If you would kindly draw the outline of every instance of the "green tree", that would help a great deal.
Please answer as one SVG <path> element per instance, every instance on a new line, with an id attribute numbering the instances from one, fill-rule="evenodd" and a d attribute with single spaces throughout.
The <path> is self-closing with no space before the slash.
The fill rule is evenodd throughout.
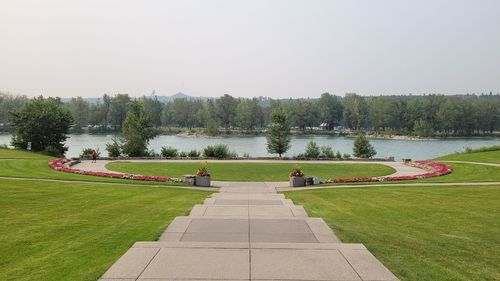
<path id="1" fill-rule="evenodd" d="M 213 119 L 210 118 L 207 122 L 206 128 L 205 129 L 205 133 L 210 136 L 215 136 L 219 134 L 217 122 Z"/>
<path id="2" fill-rule="evenodd" d="M 156 128 L 160 127 L 162 122 L 161 123 L 162 111 L 162 105 L 157 96 L 153 96 L 149 97 L 144 97 L 142 101 L 143 102 L 145 111 L 151 120 L 153 126 Z"/>
<path id="3" fill-rule="evenodd" d="M 432 126 L 426 121 L 422 119 L 419 119 L 415 121 L 414 129 L 414 133 L 418 136 L 423 137 L 429 137 L 433 135 L 434 133 Z"/>
<path id="4" fill-rule="evenodd" d="M 344 101 L 344 125 L 355 130 L 359 130 L 366 125 L 366 122 L 368 118 L 368 107 L 366 102 L 363 97 L 356 94 L 346 94 Z"/>
<path id="5" fill-rule="evenodd" d="M 286 153 L 290 147 L 290 128 L 288 118 L 286 113 L 281 109 L 277 109 L 272 112 L 271 124 L 270 124 L 266 138 L 267 138 L 267 151 L 272 154 L 278 154 L 281 159 L 282 154 Z"/>
<path id="6" fill-rule="evenodd" d="M 148 145 L 150 140 L 156 136 L 156 131 L 152 127 L 151 121 L 149 117 L 145 112 L 143 106 L 140 102 L 135 101 L 130 104 L 130 108 L 128 112 L 125 121 L 123 122 L 122 135 L 123 141 L 122 152 L 130 157 L 140 157 L 148 155 Z"/>
<path id="7" fill-rule="evenodd" d="M 354 142 L 353 153 L 355 157 L 362 158 L 370 158 L 376 155 L 376 151 L 374 147 L 370 144 L 368 140 L 364 134 L 360 133 L 356 135 Z"/>
<path id="8" fill-rule="evenodd" d="M 333 129 L 335 125 L 340 124 L 342 118 L 343 108 L 342 104 L 338 98 L 334 95 L 327 93 L 323 93 L 320 98 L 319 105 L 320 119 L 322 123 L 326 123 L 329 130 Z"/>
<path id="9" fill-rule="evenodd" d="M 234 121 L 235 113 L 237 104 L 237 100 L 233 97 L 229 95 L 225 94 L 225 95 L 216 100 L 216 107 L 217 115 L 222 125 L 226 130 L 227 131 Z"/>
<path id="10" fill-rule="evenodd" d="M 252 106 L 251 101 L 250 101 L 246 99 L 241 99 L 238 104 L 236 108 L 235 118 L 235 122 L 237 126 L 244 130 L 251 131 L 253 130 L 255 126 Z"/>
<path id="11" fill-rule="evenodd" d="M 119 94 L 112 98 L 111 101 L 109 111 L 110 117 L 110 121 L 113 125 L 115 130 L 123 128 L 122 127 L 122 125 L 127 115 L 127 113 L 129 109 L 130 97 L 126 94 Z"/>
<path id="12" fill-rule="evenodd" d="M 25 104 L 21 109 L 11 112 L 11 120 L 15 129 L 12 138 L 12 145 L 18 149 L 26 149 L 31 142 L 31 151 L 49 151 L 53 154 L 58 155 L 63 155 L 67 149 L 64 145 L 68 131 L 73 121 L 71 114 L 66 108 L 65 110 L 56 99 L 39 97 L 33 99 Z"/>
<path id="13" fill-rule="evenodd" d="M 78 97 L 76 98 L 72 98 L 68 104 L 68 108 L 70 111 L 73 117 L 74 123 L 72 130 L 72 132 L 77 133 L 82 133 L 83 131 L 83 127 L 87 126 L 89 122 L 89 105 L 82 97 Z"/>

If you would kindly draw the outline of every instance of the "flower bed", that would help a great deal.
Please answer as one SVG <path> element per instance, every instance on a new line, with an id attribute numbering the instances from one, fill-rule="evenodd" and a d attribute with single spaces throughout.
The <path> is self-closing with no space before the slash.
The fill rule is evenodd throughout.
<path id="1" fill-rule="evenodd" d="M 452 172 L 452 168 L 448 165 L 443 164 L 434 162 L 426 161 L 415 161 L 410 164 L 413 166 L 427 170 L 429 172 L 423 174 L 407 176 L 389 176 L 375 177 L 353 178 L 339 178 L 330 180 L 331 183 L 343 183 L 366 182 L 373 182 L 390 181 L 411 180 L 428 178 L 440 176 L 448 174 Z"/>
<path id="2" fill-rule="evenodd" d="M 85 175 L 89 175 L 103 177 L 114 178 L 135 180 L 144 181 L 153 181 L 164 182 L 173 181 L 173 179 L 169 177 L 163 176 L 154 176 L 136 175 L 120 173 L 106 172 L 88 171 L 82 170 L 75 168 L 70 167 L 75 164 L 70 160 L 62 158 L 64 159 L 56 159 L 48 163 L 49 167 L 55 170 L 68 173 L 72 173 Z"/>

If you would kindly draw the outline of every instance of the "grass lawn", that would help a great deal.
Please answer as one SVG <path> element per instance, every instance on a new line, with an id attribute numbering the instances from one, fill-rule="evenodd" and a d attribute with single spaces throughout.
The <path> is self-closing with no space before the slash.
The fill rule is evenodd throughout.
<path id="1" fill-rule="evenodd" d="M 304 205 L 309 215 L 321 217 L 332 227 L 343 242 L 362 243 L 402 280 L 434 281 L 439 280 L 500 280 L 500 186 L 440 187 L 389 187 L 358 189 L 338 189 L 286 192 L 286 196 L 290 198 L 297 204 Z"/>
<path id="2" fill-rule="evenodd" d="M 83 175 L 60 172 L 52 169 L 48 167 L 48 163 L 55 158 L 40 154 L 18 150 L 6 149 L 0 149 L 0 177 L 10 177 L 33 178 L 47 179 L 68 180 L 78 181 L 103 182 L 125 184 L 158 185 L 174 186 L 177 185 L 186 185 L 182 183 L 170 182 L 167 183 L 163 182 L 132 181 L 134 180 L 118 179 Z"/>
<path id="3" fill-rule="evenodd" d="M 472 182 L 500 181 L 500 167 L 489 166 L 472 164 L 454 163 L 445 163 L 453 168 L 453 173 L 443 176 L 425 179 L 412 181 L 411 182 Z"/>
<path id="4" fill-rule="evenodd" d="M 0 280 L 95 280 L 137 241 L 156 240 L 162 232 L 175 216 L 186 215 L 194 204 L 202 202 L 210 193 L 201 191 L 147 187 L 136 187 L 124 185 L 100 185 L 75 183 L 27 182 L 2 179 L 0 185 Z"/>
<path id="5" fill-rule="evenodd" d="M 500 150 L 496 150 L 498 151 L 479 152 L 471 153 L 462 153 L 452 154 L 437 158 L 436 160 L 442 160 L 465 161 L 476 162 L 495 163 L 499 163 L 500 165 Z"/>
<path id="6" fill-rule="evenodd" d="M 284 181 L 288 180 L 288 174 L 292 166 L 292 163 L 216 163 L 210 162 L 207 167 L 212 175 L 213 180 L 230 181 Z M 379 176 L 386 175 L 396 172 L 393 168 L 384 165 L 376 164 L 324 164 L 302 163 L 300 164 L 306 175 L 315 176 L 327 179 L 335 177 L 352 177 Z M 119 162 L 108 163 L 106 167 L 111 170 L 129 173 L 134 173 L 146 175 L 165 175 L 173 177 L 180 177 L 186 174 L 194 174 L 199 164 L 197 163 L 141 163 Z"/>

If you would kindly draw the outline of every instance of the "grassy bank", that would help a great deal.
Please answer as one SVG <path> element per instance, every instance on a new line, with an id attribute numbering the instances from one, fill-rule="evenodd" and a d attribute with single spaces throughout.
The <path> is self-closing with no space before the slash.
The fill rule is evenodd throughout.
<path id="1" fill-rule="evenodd" d="M 459 153 L 448 155 L 441 157 L 440 157 L 435 160 L 439 160 L 464 161 L 474 162 L 495 163 L 500 164 L 500 149 L 494 151 L 473 152 L 471 153 Z"/>
<path id="2" fill-rule="evenodd" d="M 66 173 L 54 170 L 48 167 L 48 163 L 55 158 L 40 154 L 23 151 L 8 149 L 0 149 L 0 177 L 12 177 L 29 178 L 50 179 L 76 181 L 101 182 L 124 184 L 158 185 L 173 186 L 185 185 L 183 183 L 167 182 L 158 182 L 138 181 L 100 177 Z"/>
<path id="3" fill-rule="evenodd" d="M 388 187 L 361 189 L 338 189 L 290 192 L 285 194 L 297 204 L 304 205 L 309 215 L 323 217 L 343 242 L 362 243 L 402 280 L 500 280 L 499 266 L 500 257 L 500 186 L 484 187 L 479 186 L 461 187 Z"/>
<path id="4" fill-rule="evenodd" d="M 30 182 L 0 180 L 0 223 L 0 280 L 95 280 L 136 241 L 147 241 L 156 239 L 175 216 L 188 214 L 189 209 L 209 195 L 209 192 L 187 190 L 141 187 L 135 187 L 124 185 L 103 185 L 64 183 Z"/>
<path id="5" fill-rule="evenodd" d="M 288 174 L 292 166 L 290 163 L 209 163 L 208 166 L 214 180 L 229 181 L 284 181 L 288 180 Z M 384 165 L 376 164 L 327 164 L 301 163 L 300 165 L 307 175 L 316 176 L 327 179 L 335 177 L 355 177 L 378 176 L 387 175 L 396 171 L 392 168 Z M 173 177 L 180 177 L 186 174 L 194 174 L 199 164 L 197 163 L 164 163 L 143 163 L 121 162 L 111 162 L 106 167 L 111 170 L 128 173 L 134 173 L 146 175 L 165 175 Z"/>

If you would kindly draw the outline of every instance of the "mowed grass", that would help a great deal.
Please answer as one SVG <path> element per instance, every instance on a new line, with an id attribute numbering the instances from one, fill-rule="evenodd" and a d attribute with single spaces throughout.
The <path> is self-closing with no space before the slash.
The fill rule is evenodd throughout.
<path id="1" fill-rule="evenodd" d="M 179 215 L 187 215 L 192 205 L 200 203 L 210 192 L 152 187 L 136 187 L 124 185 L 104 185 L 72 183 L 37 182 L 0 179 L 0 280 L 95 280 L 137 241 L 149 241 L 157 239 L 173 218 Z"/>
<path id="2" fill-rule="evenodd" d="M 495 163 L 500 164 L 500 150 L 495 150 L 497 151 L 480 152 L 470 153 L 460 153 L 447 155 L 442 157 L 436 158 L 436 160 L 442 160 L 461 161 L 478 162 L 491 163 Z"/>
<path id="3" fill-rule="evenodd" d="M 0 177 L 8 177 L 31 178 L 77 181 L 100 182 L 126 184 L 157 185 L 167 185 L 169 186 L 184 185 L 183 183 L 171 182 L 156 182 L 138 181 L 91 176 L 67 173 L 54 170 L 48 167 L 48 163 L 55 158 L 36 153 L 9 149 L 0 149 Z"/>
<path id="4" fill-rule="evenodd" d="M 405 181 L 395 181 L 379 182 L 380 184 L 409 183 L 441 183 L 464 182 L 500 182 L 500 167 L 476 164 L 445 162 L 441 162 L 452 167 L 453 171 L 452 173 L 447 175 L 425 179 Z M 500 156 L 499 151 L 491 151 L 487 152 L 482 152 L 466 154 L 454 154 L 441 157 L 431 161 L 440 162 L 440 160 L 456 159 L 454 161 L 488 162 L 492 163 Z M 480 155 L 476 158 L 471 158 L 472 155 Z M 353 183 L 356 184 L 374 184 L 372 183 Z M 327 184 L 330 185 L 340 185 L 338 184 Z"/>
<path id="5" fill-rule="evenodd" d="M 288 175 L 293 163 L 221 163 L 208 162 L 208 167 L 213 180 L 228 181 L 284 181 L 288 180 Z M 394 168 L 379 164 L 330 164 L 300 163 L 300 166 L 308 176 L 317 176 L 326 179 L 344 177 L 355 177 L 378 176 L 387 175 L 395 172 Z M 111 162 L 105 166 L 110 170 L 128 173 L 134 173 L 146 175 L 161 175 L 173 177 L 180 177 L 187 174 L 194 174 L 200 163 L 190 162 L 137 163 L 127 162 Z"/>
<path id="6" fill-rule="evenodd" d="M 388 187 L 357 189 L 338 189 L 285 192 L 286 196 L 290 198 L 297 204 L 303 204 L 310 216 L 321 217 L 331 226 L 342 241 L 348 243 L 362 243 L 393 272 L 402 280 L 434 281 L 439 280 L 500 280 L 500 186 L 436 187 Z"/>
<path id="7" fill-rule="evenodd" d="M 459 182 L 481 182 L 496 181 L 500 181 L 500 167 L 489 166 L 483 165 L 470 164 L 458 163 L 450 163 L 442 162 L 451 166 L 454 171 L 450 174 L 438 177 L 412 181 L 413 182 L 431 182 L 436 183 Z"/>

